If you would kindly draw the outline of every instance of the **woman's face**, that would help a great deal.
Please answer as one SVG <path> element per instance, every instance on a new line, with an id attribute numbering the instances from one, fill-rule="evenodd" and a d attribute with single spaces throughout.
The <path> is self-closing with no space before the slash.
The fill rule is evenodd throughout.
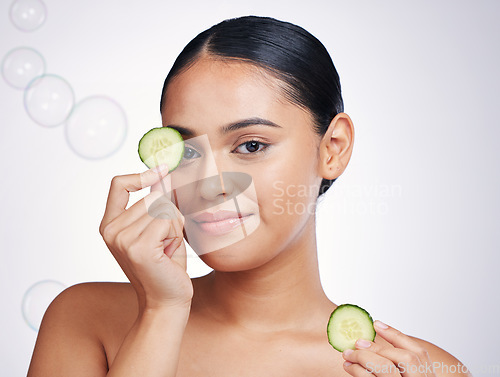
<path id="1" fill-rule="evenodd" d="M 165 94 L 162 121 L 163 125 L 178 128 L 185 141 L 185 155 L 179 167 L 168 177 L 173 199 L 185 217 L 185 236 L 191 246 L 210 267 L 222 271 L 244 270 L 260 266 L 280 253 L 312 228 L 305 225 L 314 223 L 314 207 L 322 177 L 318 173 L 318 149 L 321 138 L 313 130 L 312 118 L 306 111 L 285 101 L 275 78 L 247 63 L 223 61 L 205 58 L 197 61 L 194 65 L 171 81 Z M 222 218 L 220 210 L 231 211 L 223 213 L 234 219 L 212 222 Z M 162 190 L 160 183 L 153 186 L 152 190 Z"/>

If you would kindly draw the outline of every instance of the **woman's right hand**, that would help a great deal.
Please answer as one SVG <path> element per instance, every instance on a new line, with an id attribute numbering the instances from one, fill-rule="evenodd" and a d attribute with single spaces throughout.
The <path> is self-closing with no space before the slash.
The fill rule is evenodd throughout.
<path id="1" fill-rule="evenodd" d="M 105 211 L 99 230 L 106 244 L 135 289 L 138 297 L 140 311 L 173 306 L 189 306 L 193 295 L 193 286 L 186 269 L 186 251 L 183 234 L 184 217 L 173 203 L 159 191 L 153 191 L 126 210 L 130 191 L 134 192 L 152 185 L 165 177 L 168 173 L 168 168 L 159 172 L 152 169 L 139 174 L 122 175 L 116 176 L 112 179 Z"/>

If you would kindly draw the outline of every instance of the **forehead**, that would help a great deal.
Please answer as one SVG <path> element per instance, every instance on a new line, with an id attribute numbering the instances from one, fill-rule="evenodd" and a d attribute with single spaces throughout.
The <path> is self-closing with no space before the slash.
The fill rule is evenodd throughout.
<path id="1" fill-rule="evenodd" d="M 283 95 L 281 82 L 263 69 L 242 61 L 222 60 L 207 58 L 201 58 L 191 67 L 174 78 L 169 84 L 165 94 L 162 115 L 164 122 L 193 123 L 185 125 L 195 126 L 201 122 L 206 125 L 211 123 L 220 125 L 232 120 L 258 116 L 278 119 L 292 112 L 295 116 L 305 112 L 297 106 L 286 101 Z"/>

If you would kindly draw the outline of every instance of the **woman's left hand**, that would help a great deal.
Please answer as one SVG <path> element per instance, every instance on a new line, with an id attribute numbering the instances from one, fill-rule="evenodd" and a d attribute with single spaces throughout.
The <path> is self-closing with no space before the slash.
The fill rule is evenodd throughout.
<path id="1" fill-rule="evenodd" d="M 350 374 L 355 377 L 368 377 L 374 375 L 380 377 L 397 377 L 401 376 L 408 377 L 436 377 L 427 349 L 413 339 L 401 332 L 376 320 L 374 324 L 378 335 L 394 346 L 394 347 L 381 346 L 380 344 L 361 339 L 356 342 L 356 350 L 347 350 L 343 352 L 344 364 L 344 369 Z"/>

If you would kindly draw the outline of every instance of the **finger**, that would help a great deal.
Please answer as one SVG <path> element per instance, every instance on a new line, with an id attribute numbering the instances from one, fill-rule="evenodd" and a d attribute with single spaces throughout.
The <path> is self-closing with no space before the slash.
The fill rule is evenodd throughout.
<path id="1" fill-rule="evenodd" d="M 157 216 L 174 219 L 183 225 L 185 220 L 185 218 L 172 201 L 160 191 L 154 190 L 129 208 L 112 221 L 116 222 L 119 229 L 129 225 L 142 216 L 145 211 L 152 217 L 157 217 Z"/>
<path id="2" fill-rule="evenodd" d="M 144 215 L 148 215 L 151 221 L 152 216 L 148 214 L 148 210 L 151 206 L 162 194 L 158 191 L 154 191 L 144 197 L 135 203 L 111 221 L 115 229 L 120 230 L 127 228 L 132 224 L 133 224 Z M 142 233 L 143 228 L 141 228 Z"/>
<path id="3" fill-rule="evenodd" d="M 396 365 L 403 375 L 408 377 L 419 376 L 426 373 L 426 366 L 421 361 L 416 354 L 411 351 L 404 349 L 392 347 L 382 346 L 379 344 L 362 339 L 358 339 L 356 343 L 356 349 L 371 351 L 391 361 Z M 380 366 L 375 366 L 379 369 L 380 369 Z M 433 365 L 429 364 L 429 368 Z"/>
<path id="4" fill-rule="evenodd" d="M 400 377 L 399 369 L 397 367 L 392 361 L 373 352 L 366 350 L 357 350 L 347 349 L 342 354 L 345 360 L 354 363 L 356 363 L 367 369 L 367 371 L 377 376 L 385 376 Z"/>
<path id="5" fill-rule="evenodd" d="M 154 219 L 149 213 L 145 213 L 137 219 L 121 229 L 120 231 L 116 236 L 115 241 L 120 249 L 125 250 L 141 235 Z M 162 241 L 161 239 L 156 241 Z"/>
<path id="6" fill-rule="evenodd" d="M 173 225 L 175 229 L 175 234 L 179 236 L 175 241 L 171 243 L 167 240 L 164 240 L 164 248 L 165 252 L 171 259 L 179 264 L 185 271 L 187 266 L 187 255 L 185 246 L 184 241 L 184 236 L 183 227 L 184 223 L 183 218 L 173 222 Z"/>
<path id="7" fill-rule="evenodd" d="M 186 271 L 187 267 L 187 255 L 185 243 L 184 244 L 183 239 L 181 239 L 181 243 L 179 247 L 175 249 L 174 253 L 170 256 L 171 260 L 178 264 L 179 265 Z"/>
<path id="8" fill-rule="evenodd" d="M 355 377 L 373 377 L 373 374 L 368 371 L 363 367 L 358 364 L 346 361 L 343 365 L 345 371 Z"/>
<path id="9" fill-rule="evenodd" d="M 173 259 L 185 268 L 184 257 L 182 251 L 180 252 L 177 250 L 183 245 L 183 239 L 182 235 L 178 235 L 176 232 L 174 237 L 167 239 L 164 243 L 164 251 L 165 255 L 171 259 Z"/>
<path id="10" fill-rule="evenodd" d="M 183 227 L 185 222 L 185 218 L 176 206 L 172 203 L 170 199 L 165 196 L 161 196 L 155 200 L 155 202 L 149 207 L 148 213 L 153 217 L 169 218 L 173 220 L 171 225 L 174 227 L 176 234 L 181 235 L 181 238 L 183 238 Z M 170 241 L 164 245 L 166 248 Z"/>
<path id="11" fill-rule="evenodd" d="M 119 215 L 125 211 L 129 200 L 129 193 L 134 192 L 151 185 L 160 179 L 164 175 L 168 174 L 168 167 L 163 168 L 159 167 L 151 169 L 139 174 L 133 174 L 116 176 L 112 179 L 106 205 L 105 213 L 101 222 L 100 229 L 101 233 L 104 228 L 114 219 Z"/>
<path id="12" fill-rule="evenodd" d="M 171 226 L 176 237 L 167 238 L 163 240 L 163 245 L 166 253 L 170 257 L 172 256 L 173 252 L 179 245 L 183 238 L 183 227 L 185 219 L 176 206 L 172 203 L 170 199 L 163 195 L 160 195 L 149 207 L 148 214 L 151 218 L 155 218 L 167 220 L 171 220 Z"/>
<path id="13" fill-rule="evenodd" d="M 175 262 L 179 265 L 185 270 L 187 266 L 187 259 L 186 250 L 183 237 L 182 227 L 179 227 L 179 224 L 174 223 L 172 224 L 174 228 L 171 233 L 173 235 L 166 238 L 163 242 L 164 252 L 171 260 Z"/>
<path id="14" fill-rule="evenodd" d="M 173 255 L 176 251 L 181 245 L 183 241 L 183 234 L 177 230 L 175 228 L 174 224 L 172 224 L 172 228 L 169 234 L 165 240 L 163 240 L 163 251 L 171 260 Z"/>
<path id="15" fill-rule="evenodd" d="M 129 272 L 135 268 L 130 266 L 130 262 L 142 264 L 146 260 L 152 260 L 150 258 L 157 260 L 163 256 L 163 243 L 160 230 L 164 229 L 173 228 L 172 224 L 173 220 L 150 216 L 148 213 L 146 213 L 127 227 L 121 230 L 117 235 L 115 241 L 118 246 L 118 254 L 126 254 L 126 258 L 121 257 L 112 250 L 114 256 L 131 282 L 140 286 L 142 282 L 135 280 L 135 274 Z M 172 230 L 167 237 L 175 238 L 176 231 Z M 153 227 L 153 231 L 145 231 Z M 162 226 L 155 223 L 163 222 Z"/>
<path id="16" fill-rule="evenodd" d="M 393 345 L 398 348 L 405 349 L 410 351 L 417 355 L 420 361 L 430 363 L 430 359 L 426 348 L 421 345 L 416 341 L 400 331 L 387 325 L 380 321 L 374 321 L 374 326 L 377 333 L 379 335 Z"/>
<path id="17" fill-rule="evenodd" d="M 157 197 L 152 193 L 147 196 L 152 196 L 146 200 L 149 216 L 156 217 L 169 218 L 173 220 L 179 220 L 183 224 L 185 219 L 183 215 L 171 200 L 167 196 L 163 195 Z"/>
<path id="18" fill-rule="evenodd" d="M 172 190 L 172 176 L 169 174 L 153 185 L 151 187 L 151 192 L 155 191 L 159 191 L 163 192 L 163 194 L 169 201 L 173 203 L 178 211 L 178 215 L 182 220 L 182 226 L 184 223 L 184 217 L 177 207 L 178 205 L 177 199 L 175 196 L 175 189 Z"/>
<path id="19" fill-rule="evenodd" d="M 158 255 L 160 260 L 164 257 L 170 260 L 172 256 L 182 244 L 183 240 L 183 234 L 176 231 L 170 219 L 163 219 L 158 217 L 153 219 L 149 225 L 139 237 L 138 241 L 144 244 L 151 244 L 150 248 L 154 248 L 161 247 L 162 253 Z M 178 257 L 176 256 L 175 261 L 183 267 L 186 268 L 185 260 L 183 259 L 182 250 Z M 157 243 L 151 240 L 162 240 Z"/>
<path id="20" fill-rule="evenodd" d="M 144 245 L 150 249 L 161 249 L 163 254 L 165 247 L 169 245 L 176 239 L 182 239 L 182 233 L 177 232 L 174 225 L 174 220 L 170 218 L 166 218 L 158 216 L 153 218 L 149 224 L 140 235 L 138 238 L 144 240 Z"/>
<path id="21" fill-rule="evenodd" d="M 170 174 L 165 176 L 161 179 L 152 185 L 151 186 L 151 191 L 161 191 L 164 195 L 168 197 L 172 200 L 171 196 L 172 192 L 171 190 L 172 185 L 171 180 L 172 180 L 172 176 Z"/>
<path id="22" fill-rule="evenodd" d="M 173 229 L 173 233 L 179 237 L 175 238 L 175 242 L 170 241 L 172 240 L 167 239 L 163 240 L 163 242 L 164 252 L 171 258 L 175 250 L 180 244 L 183 239 L 184 236 L 182 231 L 182 227 L 179 223 L 179 221 L 173 221 L 172 224 Z"/>

